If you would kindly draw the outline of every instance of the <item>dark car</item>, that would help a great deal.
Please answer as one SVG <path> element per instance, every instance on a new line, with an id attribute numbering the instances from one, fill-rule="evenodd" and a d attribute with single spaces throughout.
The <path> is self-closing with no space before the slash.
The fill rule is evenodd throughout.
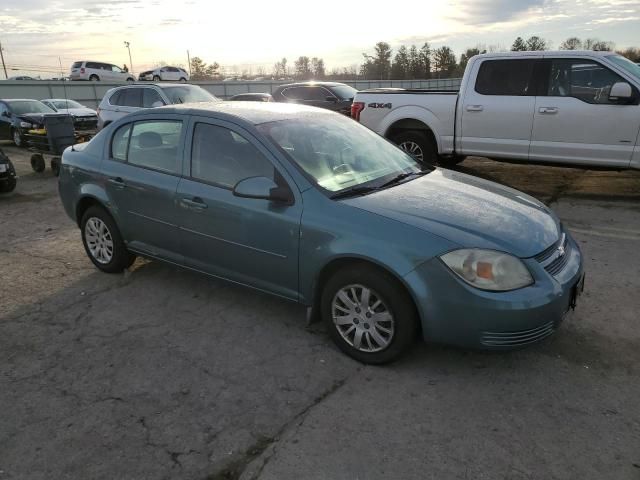
<path id="1" fill-rule="evenodd" d="M 268 93 L 244 93 L 242 94 L 235 95 L 228 99 L 231 101 L 246 101 L 267 102 L 274 102 L 272 95 Z"/>
<path id="2" fill-rule="evenodd" d="M 14 190 L 16 186 L 16 176 L 15 169 L 12 163 L 9 159 L 0 148 L 0 193 L 5 193 L 10 192 Z"/>
<path id="3" fill-rule="evenodd" d="M 281 85 L 273 93 L 273 98 L 275 102 L 296 103 L 323 108 L 349 115 L 352 102 L 357 90 L 350 86 L 342 83 L 330 82 L 304 82 L 298 83 Z"/>
<path id="4" fill-rule="evenodd" d="M 23 147 L 25 142 L 23 137 L 29 130 L 43 128 L 43 117 L 48 114 L 56 114 L 55 110 L 38 100 L 28 99 L 4 99 L 0 101 L 0 140 L 13 140 L 16 146 Z"/>

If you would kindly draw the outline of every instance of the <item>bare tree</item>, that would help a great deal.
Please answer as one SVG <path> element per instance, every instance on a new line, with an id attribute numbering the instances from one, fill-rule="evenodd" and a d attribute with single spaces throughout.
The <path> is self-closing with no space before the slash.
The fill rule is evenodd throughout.
<path id="1" fill-rule="evenodd" d="M 576 37 L 570 37 L 561 44 L 559 48 L 562 50 L 581 50 L 583 47 L 582 40 Z"/>

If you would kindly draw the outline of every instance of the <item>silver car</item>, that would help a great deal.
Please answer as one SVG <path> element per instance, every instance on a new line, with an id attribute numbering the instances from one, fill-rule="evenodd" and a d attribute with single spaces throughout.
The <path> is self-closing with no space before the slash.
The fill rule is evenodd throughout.
<path id="1" fill-rule="evenodd" d="M 127 85 L 108 90 L 98 107 L 98 128 L 100 129 L 121 118 L 128 114 L 142 109 L 151 108 L 174 104 L 212 102 L 220 100 L 199 86 L 186 84 L 168 84 L 161 84 Z"/>

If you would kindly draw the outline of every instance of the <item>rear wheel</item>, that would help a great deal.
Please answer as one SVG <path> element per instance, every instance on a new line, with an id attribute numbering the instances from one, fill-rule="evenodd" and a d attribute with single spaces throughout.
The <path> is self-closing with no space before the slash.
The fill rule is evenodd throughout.
<path id="1" fill-rule="evenodd" d="M 97 75 L 93 74 L 92 74 L 89 79 L 91 81 L 100 81 L 100 79 Z"/>
<path id="2" fill-rule="evenodd" d="M 403 286 L 389 274 L 367 265 L 357 265 L 339 271 L 330 278 L 323 290 L 321 300 L 321 313 L 332 339 L 341 350 L 356 360 L 370 364 L 381 364 L 391 362 L 406 352 L 414 340 L 417 332 L 417 317 L 413 302 Z"/>
<path id="3" fill-rule="evenodd" d="M 97 268 L 106 273 L 118 273 L 129 267 L 135 261 L 135 256 L 127 250 L 116 223 L 108 212 L 102 207 L 95 205 L 88 208 L 81 219 L 81 231 L 83 243 L 86 253 Z"/>
<path id="4" fill-rule="evenodd" d="M 437 149 L 432 138 L 428 135 L 420 131 L 404 131 L 391 139 L 403 150 L 414 157 L 415 159 L 421 163 L 435 165 L 438 161 Z"/>
<path id="5" fill-rule="evenodd" d="M 46 164 L 44 158 L 41 154 L 33 154 L 31 157 L 30 161 L 32 168 L 35 172 L 40 173 L 44 171 L 46 167 Z"/>

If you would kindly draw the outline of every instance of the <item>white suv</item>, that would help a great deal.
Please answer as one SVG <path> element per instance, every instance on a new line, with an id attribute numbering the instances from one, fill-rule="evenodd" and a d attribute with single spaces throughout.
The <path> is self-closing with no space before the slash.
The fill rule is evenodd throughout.
<path id="1" fill-rule="evenodd" d="M 116 65 L 102 62 L 88 61 L 77 61 L 72 66 L 70 72 L 70 80 L 110 81 L 113 82 L 131 82 L 135 81 L 135 77 L 131 73 L 126 72 Z"/>
<path id="2" fill-rule="evenodd" d="M 186 103 L 215 102 L 220 100 L 199 86 L 188 84 L 140 84 L 117 87 L 109 90 L 104 96 L 97 109 L 98 117 L 98 130 L 130 113 L 146 108 L 154 108 L 166 105 Z"/>
<path id="3" fill-rule="evenodd" d="M 161 81 L 174 81 L 187 82 L 189 79 L 189 74 L 183 68 L 167 66 L 162 67 L 158 67 L 152 70 L 142 72 L 139 76 L 139 81 L 152 81 L 156 82 Z"/>

